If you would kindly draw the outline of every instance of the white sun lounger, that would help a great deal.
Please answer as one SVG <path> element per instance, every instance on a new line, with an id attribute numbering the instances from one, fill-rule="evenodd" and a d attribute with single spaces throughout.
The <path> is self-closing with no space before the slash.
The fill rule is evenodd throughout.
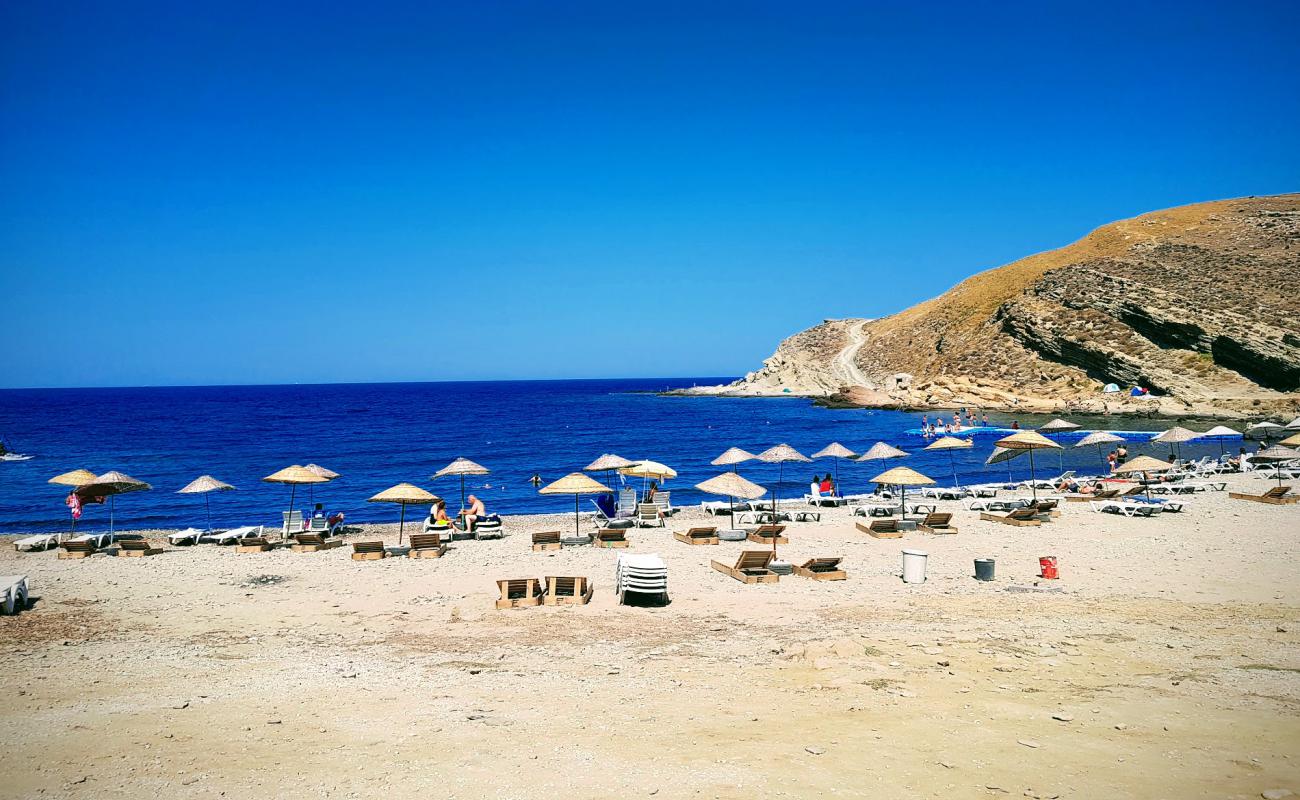
<path id="1" fill-rule="evenodd" d="M 804 494 L 803 500 L 809 505 L 816 506 L 830 506 L 835 507 L 847 504 L 847 499 L 833 495 L 813 494 Z"/>
<path id="2" fill-rule="evenodd" d="M 246 526 L 225 531 L 213 532 L 200 536 L 200 542 L 211 542 L 220 545 L 232 544 L 245 537 L 263 536 L 263 526 Z"/>
<path id="3" fill-rule="evenodd" d="M 59 534 L 38 534 L 13 541 L 15 550 L 20 551 L 28 551 L 47 550 L 58 546 Z"/>
<path id="4" fill-rule="evenodd" d="M 921 490 L 922 497 L 945 500 L 959 500 L 971 495 L 971 491 L 963 487 L 926 487 Z"/>
<path id="5" fill-rule="evenodd" d="M 29 593 L 26 575 L 12 575 L 10 576 L 0 576 L 0 613 L 10 615 L 20 611 L 25 610 Z"/>
<path id="6" fill-rule="evenodd" d="M 1160 504 L 1148 503 L 1135 503 L 1116 500 L 1104 500 L 1102 501 L 1089 501 L 1089 505 L 1094 512 L 1105 512 L 1121 514 L 1130 517 L 1139 516 L 1150 517 L 1162 512 L 1163 508 Z"/>
<path id="7" fill-rule="evenodd" d="M 184 543 L 197 544 L 205 534 L 205 532 L 192 527 L 166 535 L 169 543 L 174 546 Z"/>

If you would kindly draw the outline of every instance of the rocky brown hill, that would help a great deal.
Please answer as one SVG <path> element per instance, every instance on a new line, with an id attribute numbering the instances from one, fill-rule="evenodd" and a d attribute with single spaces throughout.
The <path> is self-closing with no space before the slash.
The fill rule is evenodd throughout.
<path id="1" fill-rule="evenodd" d="M 771 393 L 834 394 L 839 400 L 862 405 L 919 408 L 971 405 L 991 409 L 1109 411 L 1146 410 L 1169 414 L 1258 415 L 1300 409 L 1300 194 L 1210 202 L 1160 211 L 1100 227 L 1076 243 L 975 275 L 939 297 L 880 320 L 832 320 L 791 337 L 759 371 L 720 391 L 727 393 Z M 1105 383 L 1151 388 L 1156 400 L 1133 400 L 1100 392 Z"/>

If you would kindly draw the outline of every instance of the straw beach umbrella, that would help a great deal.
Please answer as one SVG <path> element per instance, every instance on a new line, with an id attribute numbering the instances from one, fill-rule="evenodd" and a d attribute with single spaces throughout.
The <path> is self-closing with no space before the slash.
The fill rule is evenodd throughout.
<path id="1" fill-rule="evenodd" d="M 1220 452 L 1221 458 L 1224 454 L 1225 450 L 1224 440 L 1227 438 L 1243 436 L 1241 432 L 1226 426 L 1218 425 L 1201 434 L 1201 438 L 1212 438 L 1217 439 L 1220 445 Z M 1281 443 L 1286 444 L 1286 439 Z"/>
<path id="2" fill-rule="evenodd" d="M 1295 447 L 1300 446 L 1300 434 L 1294 434 L 1279 442 L 1280 445 L 1288 447 Z"/>
<path id="3" fill-rule="evenodd" d="M 1024 450 L 1016 450 L 995 446 L 992 452 L 985 462 L 986 466 L 1004 462 L 1008 463 L 1008 484 L 1012 483 L 1012 474 L 1010 461 L 1028 452 Z"/>
<path id="4" fill-rule="evenodd" d="M 308 463 L 304 468 L 330 481 L 339 478 L 340 474 L 324 467 L 313 463 Z M 314 485 L 309 485 L 309 500 L 314 506 Z"/>
<path id="5" fill-rule="evenodd" d="M 908 453 L 883 442 L 878 442 L 856 459 L 859 462 L 865 462 L 875 460 L 882 460 L 908 456 Z"/>
<path id="6" fill-rule="evenodd" d="M 1173 468 L 1173 464 L 1144 454 L 1116 468 L 1115 473 L 1120 474 L 1127 474 L 1153 472 L 1162 472 Z M 1149 484 L 1146 484 L 1146 496 L 1150 498 Z"/>
<path id="7" fill-rule="evenodd" d="M 1063 419 L 1057 418 L 1039 427 L 1038 432 L 1048 435 L 1055 433 L 1060 433 L 1079 429 L 1081 426 Z M 1063 470 L 1063 458 L 1064 448 L 1058 452 L 1059 463 Z"/>
<path id="8" fill-rule="evenodd" d="M 286 484 L 291 486 L 291 492 L 284 529 L 287 534 L 292 533 L 288 528 L 288 520 L 291 516 L 297 485 L 309 485 L 329 482 L 329 478 L 324 477 L 301 465 L 292 465 L 261 479 L 266 482 Z"/>
<path id="9" fill-rule="evenodd" d="M 955 449 L 973 449 L 973 441 L 969 439 L 962 439 L 949 436 L 944 436 L 927 445 L 924 449 L 935 451 L 945 450 L 949 453 L 951 469 L 954 481 L 954 487 L 959 486 L 955 465 Z"/>
<path id="10" fill-rule="evenodd" d="M 779 501 L 779 494 L 783 481 L 783 465 L 787 462 L 809 462 L 810 459 L 787 444 L 783 443 L 766 450 L 756 456 L 757 460 L 767 463 L 779 463 L 779 474 L 777 486 L 777 490 L 773 495 L 773 508 L 777 521 L 780 522 Z"/>
<path id="11" fill-rule="evenodd" d="M 606 483 L 610 484 L 613 473 L 625 468 L 635 466 L 636 463 L 615 454 L 604 454 L 583 468 L 583 472 L 606 472 Z"/>
<path id="12" fill-rule="evenodd" d="M 1098 455 L 1101 460 L 1104 468 L 1106 464 L 1105 459 L 1101 452 L 1103 445 L 1112 443 L 1125 441 L 1123 437 L 1106 431 L 1095 431 L 1086 435 L 1078 442 L 1073 446 L 1077 448 L 1092 445 L 1096 445 Z"/>
<path id="13" fill-rule="evenodd" d="M 591 494 L 610 493 L 612 490 L 580 472 L 574 472 L 538 490 L 540 494 L 573 494 L 575 499 L 575 536 L 580 534 L 579 521 L 579 506 L 580 496 L 584 494 Z"/>
<path id="14" fill-rule="evenodd" d="M 78 487 L 74 491 L 80 499 L 93 498 L 109 498 L 110 508 L 110 523 L 109 540 L 111 545 L 114 539 L 114 523 L 115 497 L 119 494 L 148 490 L 152 488 L 149 484 L 131 477 L 119 471 L 111 471 L 95 477 L 95 482 Z"/>
<path id="15" fill-rule="evenodd" d="M 731 447 L 709 463 L 715 466 L 730 466 L 747 461 L 756 459 L 755 455 L 747 451 L 737 447 Z"/>
<path id="16" fill-rule="evenodd" d="M 1273 445 L 1251 456 L 1252 463 L 1278 463 L 1296 460 L 1300 460 L 1300 450 L 1293 449 L 1279 445 Z M 1282 486 L 1282 476 L 1280 468 L 1276 474 L 1279 487 Z"/>
<path id="17" fill-rule="evenodd" d="M 95 473 L 83 468 L 63 473 L 50 479 L 47 483 L 75 488 L 95 482 Z M 70 511 L 70 517 L 71 523 L 70 536 L 75 535 L 75 525 L 77 517 Z"/>
<path id="18" fill-rule="evenodd" d="M 466 495 L 465 479 L 467 475 L 486 475 L 491 473 L 489 469 L 477 463 L 460 456 L 432 476 L 434 480 L 447 476 L 460 476 L 461 508 L 465 509 Z"/>
<path id="19" fill-rule="evenodd" d="M 369 498 L 366 502 L 383 502 L 399 504 L 401 508 L 399 519 L 399 547 L 402 543 L 404 528 L 404 521 L 405 507 L 410 504 L 431 505 L 437 502 L 439 498 L 431 493 L 413 484 L 404 482 L 400 483 Z"/>
<path id="20" fill-rule="evenodd" d="M 895 467 L 873 478 L 872 482 L 900 487 L 900 503 L 902 518 L 906 521 L 906 513 L 905 494 L 907 486 L 913 486 L 934 485 L 934 480 L 908 467 Z"/>
<path id="21" fill-rule="evenodd" d="M 1277 423 L 1265 421 L 1249 425 L 1243 435 L 1249 438 L 1263 440 L 1277 436 L 1280 437 L 1284 435 L 1285 427 Z"/>
<path id="22" fill-rule="evenodd" d="M 1178 444 L 1199 438 L 1201 434 L 1179 426 L 1175 426 L 1154 436 L 1150 441 L 1156 442 L 1169 443 L 1173 445 L 1176 458 L 1181 458 L 1179 451 Z"/>
<path id="23" fill-rule="evenodd" d="M 997 446 L 1012 450 L 1025 450 L 1029 452 L 1031 479 L 1031 492 L 1036 503 L 1036 478 L 1033 451 L 1040 449 L 1060 448 L 1061 446 L 1036 431 L 1021 431 L 994 442 Z"/>
<path id="24" fill-rule="evenodd" d="M 203 475 L 181 489 L 176 493 L 193 494 L 203 494 L 205 501 L 205 511 L 208 532 L 212 533 L 209 498 L 210 493 L 216 491 L 226 491 L 235 490 L 234 486 L 218 480 L 209 475 Z"/>
<path id="25" fill-rule="evenodd" d="M 835 489 L 837 493 L 839 491 L 840 483 L 838 475 L 838 461 L 841 459 L 850 459 L 855 458 L 856 454 L 838 442 L 833 442 L 821 450 L 813 454 L 812 459 L 828 458 L 834 458 Z"/>
<path id="26" fill-rule="evenodd" d="M 747 500 L 753 500 L 763 496 L 767 492 L 765 488 L 749 481 L 732 470 L 695 485 L 697 489 L 706 493 L 725 496 L 729 497 L 730 505 L 731 525 L 735 527 L 734 514 L 734 499 L 738 497 Z"/>

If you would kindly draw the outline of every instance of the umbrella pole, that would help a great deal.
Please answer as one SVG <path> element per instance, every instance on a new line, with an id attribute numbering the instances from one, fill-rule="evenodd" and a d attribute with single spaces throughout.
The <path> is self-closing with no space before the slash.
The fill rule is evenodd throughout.
<path id="1" fill-rule="evenodd" d="M 399 540 L 398 545 L 401 546 L 403 540 L 404 528 L 404 515 L 406 503 L 399 503 L 400 508 L 399 523 Z"/>
<path id="2" fill-rule="evenodd" d="M 208 494 L 204 493 L 205 503 L 205 513 L 207 521 L 208 533 L 212 532 L 210 513 L 210 506 Z"/>
<path id="3" fill-rule="evenodd" d="M 460 476 L 461 490 L 461 510 L 465 509 L 466 505 L 465 480 L 465 476 L 463 474 Z"/>
<path id="4" fill-rule="evenodd" d="M 114 540 L 114 522 L 115 500 L 115 495 L 110 495 L 110 522 L 109 543 L 112 544 Z"/>
<path id="5" fill-rule="evenodd" d="M 580 536 L 579 507 L 579 495 L 575 492 L 575 537 Z"/>
<path id="6" fill-rule="evenodd" d="M 1037 501 L 1036 492 L 1036 477 L 1034 465 L 1034 458 L 1033 454 L 1034 450 L 1031 448 L 1029 451 L 1031 474 L 1031 490 L 1035 505 Z"/>
<path id="7" fill-rule="evenodd" d="M 900 493 L 900 507 L 902 520 L 906 521 L 907 517 L 906 516 L 907 512 L 905 498 L 906 486 L 902 484 L 899 485 Z"/>
<path id="8" fill-rule="evenodd" d="M 291 496 L 288 513 L 283 526 L 285 538 L 289 538 L 290 532 L 289 527 L 292 516 L 293 505 L 296 492 L 296 484 L 291 484 Z"/>

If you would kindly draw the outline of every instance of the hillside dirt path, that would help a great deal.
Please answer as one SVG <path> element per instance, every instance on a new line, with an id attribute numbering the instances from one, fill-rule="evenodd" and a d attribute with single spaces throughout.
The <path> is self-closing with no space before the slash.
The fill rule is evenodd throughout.
<path id="1" fill-rule="evenodd" d="M 867 336 L 863 329 L 864 325 L 871 320 L 865 320 L 854 325 L 847 330 L 849 342 L 832 360 L 832 375 L 843 380 L 843 385 L 850 386 L 869 386 L 870 382 L 856 365 L 856 358 L 860 349 L 866 342 Z"/>

